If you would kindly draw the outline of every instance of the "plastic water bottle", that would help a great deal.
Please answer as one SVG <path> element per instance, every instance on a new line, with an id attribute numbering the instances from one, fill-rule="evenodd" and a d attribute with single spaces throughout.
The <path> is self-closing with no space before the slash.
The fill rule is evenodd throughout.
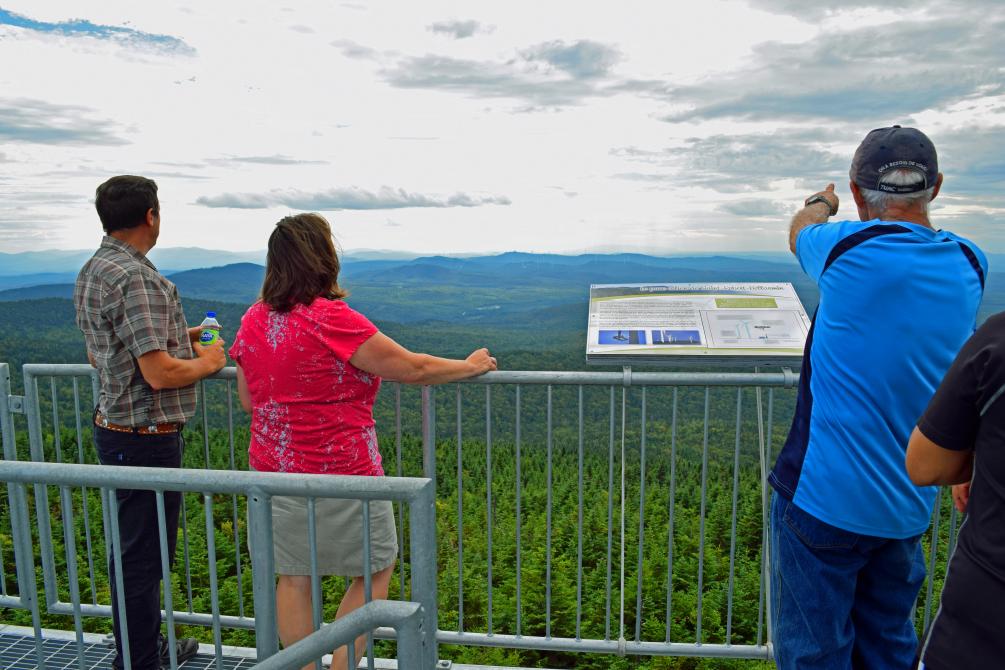
<path id="1" fill-rule="evenodd" d="M 206 317 L 201 324 L 200 343 L 203 346 L 208 346 L 218 341 L 221 328 L 220 324 L 216 319 L 216 313 L 212 311 L 206 313 Z"/>

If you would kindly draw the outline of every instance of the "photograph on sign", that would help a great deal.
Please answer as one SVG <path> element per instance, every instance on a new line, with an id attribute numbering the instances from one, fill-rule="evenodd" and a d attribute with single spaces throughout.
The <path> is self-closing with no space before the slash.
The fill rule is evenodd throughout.
<path id="1" fill-rule="evenodd" d="M 644 283 L 639 284 L 591 285 L 587 345 L 587 362 L 599 363 L 657 362 L 689 359 L 707 361 L 771 360 L 795 365 L 802 355 L 811 322 L 792 285 L 788 283 Z"/>

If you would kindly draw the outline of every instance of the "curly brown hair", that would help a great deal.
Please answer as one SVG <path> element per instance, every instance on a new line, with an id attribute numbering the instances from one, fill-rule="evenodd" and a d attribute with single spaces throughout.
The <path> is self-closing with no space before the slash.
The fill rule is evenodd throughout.
<path id="1" fill-rule="evenodd" d="M 275 311 L 288 312 L 299 304 L 309 305 L 319 296 L 331 299 L 341 299 L 349 294 L 338 285 L 340 265 L 330 225 L 324 217 L 316 213 L 306 213 L 286 217 L 279 221 L 269 239 L 266 269 L 260 298 Z"/>

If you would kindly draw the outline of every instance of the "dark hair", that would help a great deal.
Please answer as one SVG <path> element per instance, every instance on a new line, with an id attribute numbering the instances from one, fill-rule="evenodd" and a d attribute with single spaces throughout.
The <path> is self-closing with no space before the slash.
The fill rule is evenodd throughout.
<path id="1" fill-rule="evenodd" d="M 288 312 L 298 304 L 308 305 L 319 296 L 331 299 L 341 299 L 349 294 L 338 285 L 340 266 L 329 222 L 317 212 L 285 217 L 279 221 L 269 239 L 266 269 L 261 295 L 262 301 L 278 312 Z"/>
<path id="2" fill-rule="evenodd" d="M 146 220 L 147 212 L 152 209 L 155 214 L 160 214 L 160 204 L 157 200 L 157 185 L 154 180 L 126 174 L 111 178 L 94 191 L 94 208 L 98 210 L 98 217 L 101 221 L 101 227 L 108 233 L 126 228 L 134 228 Z"/>

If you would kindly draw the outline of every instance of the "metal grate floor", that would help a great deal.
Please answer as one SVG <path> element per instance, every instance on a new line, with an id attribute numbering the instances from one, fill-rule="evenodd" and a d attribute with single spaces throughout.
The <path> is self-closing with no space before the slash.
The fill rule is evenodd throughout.
<path id="1" fill-rule="evenodd" d="M 0 670 L 40 670 L 33 628 L 0 624 Z M 42 629 L 42 649 L 46 670 L 80 670 L 78 663 L 78 647 L 75 635 L 72 631 Z M 83 646 L 84 670 L 110 670 L 115 652 L 103 635 L 83 633 Z M 256 662 L 255 650 L 251 648 L 223 646 L 219 670 L 251 670 Z M 202 644 L 197 656 L 178 666 L 178 670 L 217 670 L 215 650 L 213 645 Z M 440 661 L 453 670 L 524 670 L 520 668 L 450 663 Z M 375 658 L 373 667 L 377 670 L 396 670 L 398 664 L 392 659 Z M 358 668 L 364 670 L 369 666 L 365 659 L 360 659 Z M 331 657 L 325 656 L 325 663 L 329 661 Z"/>
<path id="2" fill-rule="evenodd" d="M 0 670 L 40 670 L 34 635 L 32 630 L 0 626 Z M 45 670 L 79 670 L 77 641 L 71 632 L 43 630 L 42 642 Z M 85 634 L 83 646 L 84 669 L 89 670 L 110 670 L 115 650 L 107 644 L 102 635 Z M 205 648 L 201 647 L 198 655 L 179 666 L 179 670 L 217 670 L 216 658 L 211 647 Z M 244 655 L 224 655 L 221 659 L 221 670 L 248 670 L 255 664 L 255 658 Z"/>

